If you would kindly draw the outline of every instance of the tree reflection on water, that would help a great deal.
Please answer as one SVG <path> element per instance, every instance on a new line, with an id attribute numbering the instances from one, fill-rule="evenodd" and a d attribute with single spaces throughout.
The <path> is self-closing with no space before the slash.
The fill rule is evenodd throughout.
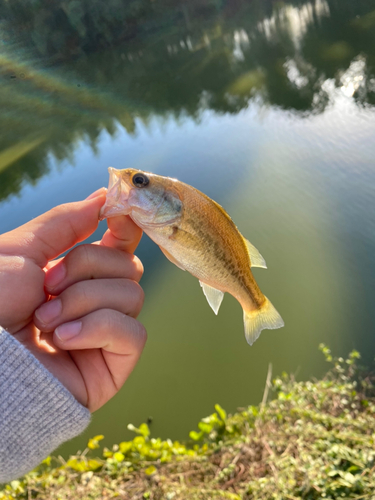
<path id="1" fill-rule="evenodd" d="M 374 106 L 375 99 L 375 1 L 358 2 L 329 0 L 276 2 L 261 0 L 246 1 L 202 0 L 190 2 L 171 0 L 94 1 L 72 0 L 32 3 L 25 0 L 14 0 L 0 5 L 1 50 L 0 55 L 0 200 L 18 191 L 24 182 L 34 182 L 48 171 L 48 154 L 60 160 L 72 159 L 76 145 L 84 139 L 95 149 L 102 129 L 113 135 L 119 126 L 134 135 L 139 121 L 147 125 L 152 117 L 198 120 L 205 109 L 218 113 L 237 113 L 255 100 L 260 106 L 275 106 L 303 117 L 323 112 L 332 100 L 335 92 L 341 92 L 354 99 L 359 106 Z"/>

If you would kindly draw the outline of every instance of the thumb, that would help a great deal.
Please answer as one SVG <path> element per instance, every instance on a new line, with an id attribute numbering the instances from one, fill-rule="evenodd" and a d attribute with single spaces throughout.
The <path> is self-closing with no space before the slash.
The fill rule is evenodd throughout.
<path id="1" fill-rule="evenodd" d="M 96 230 L 99 220 L 99 211 L 105 201 L 106 189 L 102 188 L 94 196 L 82 201 L 60 205 L 56 207 L 18 228 L 10 232 L 0 236 L 0 253 L 18 255 L 33 259 L 39 267 L 44 268 L 49 260 L 53 259 L 79 242 L 84 240 Z"/>

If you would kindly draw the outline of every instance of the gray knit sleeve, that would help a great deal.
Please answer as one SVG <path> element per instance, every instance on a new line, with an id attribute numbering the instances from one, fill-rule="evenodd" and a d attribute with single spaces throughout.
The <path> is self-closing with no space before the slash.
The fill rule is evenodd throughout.
<path id="1" fill-rule="evenodd" d="M 0 483 L 4 483 L 21 476 L 35 467 L 50 453 L 62 443 L 80 434 L 90 422 L 90 412 L 78 402 L 68 390 L 25 348 L 11 335 L 0 328 Z"/>

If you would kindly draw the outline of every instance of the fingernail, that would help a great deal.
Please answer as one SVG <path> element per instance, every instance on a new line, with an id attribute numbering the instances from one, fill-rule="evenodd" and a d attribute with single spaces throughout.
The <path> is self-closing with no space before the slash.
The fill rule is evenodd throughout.
<path id="1" fill-rule="evenodd" d="M 62 308 L 62 304 L 60 299 L 54 299 L 44 304 L 38 309 L 35 311 L 35 315 L 41 323 L 45 324 L 49 324 L 61 314 Z"/>
<path id="2" fill-rule="evenodd" d="M 45 283 L 45 287 L 51 290 L 51 289 L 56 288 L 56 286 L 62 282 L 66 275 L 66 267 L 64 263 L 65 262 L 61 262 L 56 265 L 52 268 L 46 273 Z"/>
<path id="3" fill-rule="evenodd" d="M 82 322 L 80 321 L 74 321 L 76 322 L 72 322 L 61 325 L 55 329 L 55 333 L 58 338 L 63 342 L 68 340 L 74 337 L 79 334 L 82 328 Z"/>
<path id="4" fill-rule="evenodd" d="M 86 201 L 89 200 L 96 198 L 103 194 L 103 190 L 107 188 L 101 187 L 103 188 L 100 188 L 91 194 L 86 198 Z"/>

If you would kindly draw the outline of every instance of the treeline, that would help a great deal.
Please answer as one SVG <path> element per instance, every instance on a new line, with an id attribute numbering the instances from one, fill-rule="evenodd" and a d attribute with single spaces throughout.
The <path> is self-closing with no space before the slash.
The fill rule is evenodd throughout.
<path id="1" fill-rule="evenodd" d="M 34 182 L 48 170 L 48 154 L 61 160 L 73 157 L 75 147 L 81 140 L 88 140 L 95 150 L 100 133 L 104 129 L 113 134 L 118 126 L 124 127 L 129 134 L 134 134 L 139 120 L 146 124 L 152 118 L 187 117 L 198 119 L 205 108 L 218 113 L 237 113 L 255 99 L 266 106 L 274 106 L 303 115 L 323 112 L 331 98 L 325 83 L 329 78 L 334 86 L 341 87 L 348 81 L 348 90 L 360 106 L 375 105 L 375 0 L 354 3 L 348 0 L 295 1 L 284 4 L 261 0 L 243 1 L 195 0 L 187 3 L 175 0 L 98 1 L 72 0 L 48 2 L 40 1 L 13 0 L 0 3 L 0 17 L 6 15 L 6 21 L 0 24 L 9 39 L 0 55 L 0 199 L 18 191 L 23 182 Z M 44 44 L 28 42 L 36 36 L 30 25 L 37 26 L 44 14 L 59 19 L 62 10 L 69 11 L 74 7 L 85 13 L 80 18 L 87 28 L 81 30 L 67 16 L 64 22 L 43 23 L 44 28 L 38 32 Z M 50 57 L 34 59 L 32 66 L 26 62 L 26 54 L 43 46 L 56 58 L 66 57 L 65 62 L 52 66 Z M 125 30 L 132 11 L 137 29 L 129 40 L 121 41 L 108 19 Z M 54 37 L 65 39 L 58 51 L 49 40 Z M 107 28 L 113 37 L 108 46 L 103 42 Z M 14 26 L 12 38 L 4 26 Z M 94 30 L 88 28 L 98 15 Z M 19 151 L 28 153 L 21 157 Z"/>
<path id="2" fill-rule="evenodd" d="M 221 13 L 225 16 L 231 17 L 250 1 L 241 0 L 105 0 L 42 0 L 14 0 L 1 2 L 0 16 L 3 20 L 5 29 L 14 35 L 22 37 L 27 46 L 43 57 L 47 56 L 54 60 L 65 59 L 106 48 L 113 47 L 124 41 L 153 32 L 161 27 L 185 26 L 189 29 L 196 23 Z M 263 0 L 264 8 L 272 4 L 272 0 Z"/>

